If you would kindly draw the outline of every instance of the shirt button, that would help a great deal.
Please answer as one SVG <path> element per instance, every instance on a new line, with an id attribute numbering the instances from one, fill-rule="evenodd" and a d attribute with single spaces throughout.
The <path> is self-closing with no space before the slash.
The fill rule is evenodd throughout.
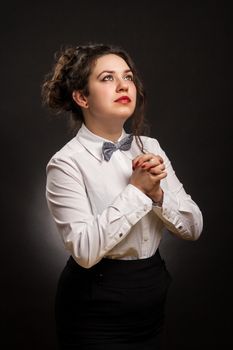
<path id="1" fill-rule="evenodd" d="M 184 227 L 181 225 L 179 225 L 178 228 L 180 230 Z"/>
<path id="2" fill-rule="evenodd" d="M 145 242 L 148 241 L 148 237 L 144 237 L 144 240 Z"/>
<path id="3" fill-rule="evenodd" d="M 119 237 L 122 237 L 123 235 L 123 233 L 121 233 L 120 232 Z"/>

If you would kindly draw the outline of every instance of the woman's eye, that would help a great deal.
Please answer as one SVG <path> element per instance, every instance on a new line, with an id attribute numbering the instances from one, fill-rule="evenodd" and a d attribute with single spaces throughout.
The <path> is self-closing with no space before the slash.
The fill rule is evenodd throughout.
<path id="1" fill-rule="evenodd" d="M 113 75 L 109 74 L 105 76 L 104 76 L 102 80 L 103 81 L 113 81 L 114 79 Z M 129 74 L 125 76 L 124 75 L 123 80 L 132 81 L 134 80 L 132 75 L 130 74 Z"/>
<path id="2" fill-rule="evenodd" d="M 133 80 L 133 76 L 131 75 L 127 75 L 123 78 L 126 80 L 134 81 Z"/>
<path id="3" fill-rule="evenodd" d="M 106 81 L 113 80 L 113 76 L 111 75 L 107 75 L 101 80 Z"/>

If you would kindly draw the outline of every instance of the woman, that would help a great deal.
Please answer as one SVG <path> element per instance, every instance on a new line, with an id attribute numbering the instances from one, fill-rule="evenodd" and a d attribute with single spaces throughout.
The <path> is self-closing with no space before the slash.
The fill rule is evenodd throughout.
<path id="1" fill-rule="evenodd" d="M 120 48 L 98 44 L 67 48 L 60 52 L 50 73 L 45 79 L 42 90 L 43 102 L 56 112 L 70 111 L 75 121 L 80 122 L 81 126 L 75 137 L 53 156 L 47 166 L 47 181 L 46 194 L 49 207 L 70 257 L 59 279 L 56 300 L 56 322 L 58 338 L 61 349 L 103 349 L 107 348 L 120 350 L 127 349 L 159 349 L 159 339 L 163 324 L 165 303 L 170 277 L 158 249 L 164 227 L 182 239 L 197 240 L 202 230 L 202 215 L 197 205 L 186 192 L 177 178 L 169 160 L 156 139 L 145 136 L 141 136 L 144 118 L 145 93 L 134 64 L 128 54 Z M 124 129 L 125 122 L 131 117 L 132 134 L 127 134 Z"/>

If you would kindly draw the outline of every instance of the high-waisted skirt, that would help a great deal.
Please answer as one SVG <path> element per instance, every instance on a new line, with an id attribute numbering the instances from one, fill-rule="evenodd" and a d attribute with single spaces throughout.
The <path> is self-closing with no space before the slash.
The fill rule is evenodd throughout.
<path id="1" fill-rule="evenodd" d="M 160 338 L 163 326 L 166 296 L 171 279 L 164 262 L 158 251 L 150 258 L 135 260 L 116 260 L 103 258 L 99 263 L 89 269 L 82 268 L 70 257 L 60 277 L 57 290 L 55 310 L 57 335 L 60 350 L 87 350 L 103 350 L 107 349 L 116 350 L 152 350 L 160 349 Z"/>

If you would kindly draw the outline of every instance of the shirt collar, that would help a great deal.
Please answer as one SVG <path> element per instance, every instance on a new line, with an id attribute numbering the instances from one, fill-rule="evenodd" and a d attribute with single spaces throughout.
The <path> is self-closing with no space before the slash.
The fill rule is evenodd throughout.
<path id="1" fill-rule="evenodd" d="M 99 136 L 93 133 L 86 127 L 84 123 L 83 123 L 76 136 L 78 140 L 87 151 L 100 161 L 103 161 L 104 159 L 102 152 L 102 146 L 104 142 L 112 142 L 112 141 Z M 127 135 L 127 134 L 124 129 L 122 129 L 122 133 L 120 137 L 117 141 L 119 141 Z"/>

